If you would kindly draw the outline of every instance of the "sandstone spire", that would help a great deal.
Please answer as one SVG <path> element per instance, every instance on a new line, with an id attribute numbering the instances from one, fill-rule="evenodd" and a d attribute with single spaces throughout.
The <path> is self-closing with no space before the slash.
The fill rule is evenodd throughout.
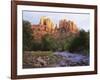
<path id="1" fill-rule="evenodd" d="M 75 22 L 69 20 L 68 22 L 66 19 L 62 19 L 64 20 L 60 20 L 59 24 L 59 28 L 61 28 L 66 29 L 64 30 L 70 32 L 74 33 L 78 32 L 78 29 L 75 23 Z"/>
<path id="2" fill-rule="evenodd" d="M 51 19 L 44 16 L 40 18 L 40 25 L 45 25 L 47 27 L 48 31 L 51 31 L 54 27 L 54 25 Z"/>

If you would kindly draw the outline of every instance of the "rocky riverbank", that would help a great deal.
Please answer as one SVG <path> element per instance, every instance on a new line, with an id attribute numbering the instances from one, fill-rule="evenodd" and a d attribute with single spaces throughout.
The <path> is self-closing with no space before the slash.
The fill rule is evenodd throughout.
<path id="1" fill-rule="evenodd" d="M 46 52 L 42 53 L 44 52 L 40 53 L 33 53 L 35 52 L 31 53 L 27 52 L 29 53 L 24 53 L 23 58 L 23 68 L 35 68 L 50 67 L 58 67 L 73 66 L 88 66 L 89 64 L 89 56 L 84 55 L 80 54 L 71 53 L 67 52 L 58 52 L 50 53 Z M 38 55 L 41 54 L 43 55 Z"/>

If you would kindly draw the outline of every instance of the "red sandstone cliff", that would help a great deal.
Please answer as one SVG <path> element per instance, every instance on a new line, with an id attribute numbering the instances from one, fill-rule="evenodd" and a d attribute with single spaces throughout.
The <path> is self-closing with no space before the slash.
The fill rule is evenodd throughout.
<path id="1" fill-rule="evenodd" d="M 40 19 L 40 23 L 37 25 L 32 25 L 33 35 L 36 39 L 41 39 L 43 35 L 48 34 L 46 33 L 53 35 L 51 36 L 57 37 L 58 36 L 59 38 L 60 33 L 64 33 L 64 35 L 66 35 L 70 33 L 76 34 L 77 32 L 78 34 L 78 28 L 76 24 L 75 23 L 75 22 L 68 20 L 68 21 L 65 19 L 60 20 L 59 22 L 59 26 L 56 25 L 55 27 L 53 21 L 49 18 L 45 17 L 41 17 Z"/>

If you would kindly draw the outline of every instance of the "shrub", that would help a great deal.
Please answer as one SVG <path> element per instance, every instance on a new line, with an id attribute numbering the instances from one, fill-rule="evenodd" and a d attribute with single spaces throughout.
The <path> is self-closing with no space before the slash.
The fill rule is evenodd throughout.
<path id="1" fill-rule="evenodd" d="M 87 32 L 83 31 L 85 30 L 80 30 L 79 35 L 80 36 L 75 37 L 72 41 L 69 47 L 69 51 L 72 52 L 78 52 L 89 53 L 89 31 Z"/>

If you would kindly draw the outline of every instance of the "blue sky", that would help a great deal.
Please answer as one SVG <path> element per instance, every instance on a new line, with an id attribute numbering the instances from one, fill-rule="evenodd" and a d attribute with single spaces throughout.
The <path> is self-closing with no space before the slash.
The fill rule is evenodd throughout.
<path id="1" fill-rule="evenodd" d="M 23 20 L 28 20 L 28 21 L 32 23 L 30 24 L 38 24 L 40 22 L 40 18 L 43 16 L 45 16 L 51 19 L 54 23 L 55 24 L 59 25 L 57 24 L 59 24 L 59 20 L 64 19 L 74 21 L 77 26 L 79 29 L 83 29 L 87 31 L 88 29 L 89 31 L 90 25 L 90 14 L 86 13 L 69 13 L 65 12 L 67 13 L 52 12 L 46 12 L 32 11 L 23 11 Z"/>

